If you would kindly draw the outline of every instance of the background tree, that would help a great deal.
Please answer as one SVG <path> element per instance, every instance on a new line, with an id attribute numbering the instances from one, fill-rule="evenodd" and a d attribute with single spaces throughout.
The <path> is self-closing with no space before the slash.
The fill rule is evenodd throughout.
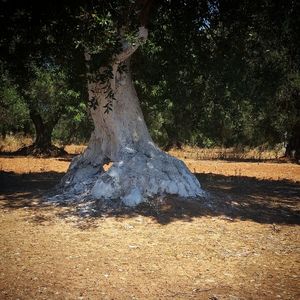
<path id="1" fill-rule="evenodd" d="M 61 67 L 53 65 L 50 60 L 41 67 L 31 64 L 32 71 L 30 80 L 27 86 L 18 86 L 6 78 L 3 79 L 1 93 L 1 113 L 3 117 L 2 129 L 3 135 L 8 132 L 23 131 L 25 135 L 30 131 L 30 120 L 33 125 L 35 133 L 35 140 L 33 145 L 20 149 L 18 153 L 28 154 L 57 155 L 63 154 L 63 150 L 56 147 L 52 144 L 52 132 L 62 116 L 68 115 L 69 122 L 78 123 L 85 117 L 86 111 L 86 107 L 80 98 L 80 93 L 73 90 L 70 86 L 66 72 Z"/>
<path id="2" fill-rule="evenodd" d="M 171 18 L 163 7 L 154 15 L 149 42 L 144 45 L 134 66 L 138 91 L 141 96 L 143 108 L 154 134 L 162 145 L 167 145 L 172 138 L 183 143 L 208 147 L 213 146 L 227 146 L 246 145 L 253 146 L 264 145 L 272 147 L 278 143 L 284 142 L 286 134 L 291 135 L 293 127 L 299 117 L 299 109 L 297 105 L 299 99 L 297 79 L 299 75 L 299 51 L 297 51 L 296 33 L 299 27 L 299 20 L 296 16 L 300 6 L 294 1 L 258 1 L 251 3 L 244 1 L 210 1 L 206 10 L 203 3 L 194 3 L 194 10 L 174 10 Z M 177 2 L 169 2 L 169 7 L 176 7 Z M 190 20 L 197 20 L 196 24 L 193 28 Z"/>
<path id="3" fill-rule="evenodd" d="M 69 87 L 66 73 L 58 67 L 51 64 L 52 63 L 46 63 L 43 68 L 34 66 L 32 67 L 35 78 L 29 83 L 28 90 L 23 91 L 26 103 L 28 105 L 30 117 L 34 125 L 36 134 L 35 141 L 32 147 L 22 149 L 31 153 L 39 153 L 43 154 L 58 150 L 51 142 L 53 131 L 59 120 L 67 111 L 68 107 L 73 106 L 80 103 L 80 94 Z"/>
<path id="4" fill-rule="evenodd" d="M 82 52 L 74 47 L 74 37 L 69 33 L 73 30 L 72 17 L 69 8 L 62 3 L 43 4 L 32 1 L 23 2 L 17 1 L 1 2 L 0 24 L 5 30 L 1 31 L 0 40 L 1 58 L 5 67 L 5 71 L 16 88 L 20 97 L 24 100 L 29 109 L 36 133 L 35 145 L 22 150 L 26 153 L 46 154 L 57 154 L 58 149 L 51 145 L 51 134 L 60 117 L 71 111 L 70 107 L 73 105 L 73 117 L 75 108 L 79 107 L 78 111 L 82 110 L 84 104 L 79 105 L 80 101 L 86 93 L 85 85 L 84 64 L 82 57 Z M 63 25 L 69 21 L 68 27 Z"/>
<path id="5" fill-rule="evenodd" d="M 15 134 L 19 132 L 24 132 L 25 134 L 29 134 L 31 130 L 30 125 L 30 121 L 28 108 L 26 104 L 19 94 L 16 86 L 10 80 L 7 73 L 2 69 L 1 75 L 0 92 L 0 120 L 1 118 L 0 128 L 3 139 L 6 135 L 11 133 Z"/>

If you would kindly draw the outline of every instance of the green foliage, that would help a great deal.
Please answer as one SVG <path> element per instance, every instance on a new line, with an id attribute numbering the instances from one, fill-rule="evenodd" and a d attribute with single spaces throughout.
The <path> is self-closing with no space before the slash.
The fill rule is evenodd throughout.
<path id="1" fill-rule="evenodd" d="M 297 1 L 272 0 L 242 1 L 219 0 L 213 1 L 166 1 L 158 2 L 153 10 L 149 26 L 149 38 L 133 58 L 133 73 L 144 113 L 152 135 L 159 144 L 166 145 L 172 141 L 208 147 L 217 146 L 276 144 L 286 140 L 300 121 L 300 84 L 299 5 Z M 6 94 L 6 112 L 2 114 L 21 123 L 26 114 L 21 105 L 24 101 L 39 111 L 46 121 L 58 115 L 62 117 L 54 134 L 56 138 L 72 141 L 72 128 L 80 133 L 78 139 L 85 138 L 91 127 L 82 99 L 85 98 L 86 80 L 108 82 L 112 75 L 110 62 L 121 49 L 121 31 L 128 43 L 135 43 L 135 31 L 140 26 L 136 1 L 115 0 L 111 1 L 68 1 L 42 3 L 29 1 L 31 5 L 15 5 L 9 1 L 0 3 L 8 13 L 0 15 L 0 25 L 6 29 L 1 31 L 0 46 L 11 79 L 8 90 L 1 86 L 1 95 Z M 111 111 L 114 97 L 108 84 L 106 110 Z M 92 55 L 88 67 L 89 74 L 86 79 L 84 56 L 86 48 Z M 93 108 L 99 105 L 95 99 L 91 99 L 89 106 Z M 22 118 L 19 112 L 25 113 Z"/>
<path id="2" fill-rule="evenodd" d="M 1 76 L 0 95 L 0 120 L 1 118 L 0 126 L 0 130 L 3 136 L 10 132 L 15 133 L 21 131 L 30 131 L 30 123 L 29 112 L 24 100 L 19 94 L 16 87 L 9 79 L 7 73 L 2 72 Z"/>
<path id="3" fill-rule="evenodd" d="M 69 80 L 67 73 L 60 67 L 48 63 L 42 68 L 35 65 L 31 66 L 34 76 L 29 83 L 26 89 L 24 86 L 22 89 L 8 79 L 8 75 L 3 70 L 1 83 L 0 96 L 1 131 L 3 134 L 13 132 L 33 133 L 32 129 L 33 125 L 30 119 L 30 111 L 40 116 L 44 125 L 52 129 L 56 126 L 53 135 L 54 139 L 59 140 L 64 143 L 73 142 L 86 141 L 91 131 L 91 123 L 87 118 L 87 109 L 86 105 L 81 99 L 81 94 L 70 87 Z"/>
<path id="4" fill-rule="evenodd" d="M 93 128 L 92 121 L 89 117 L 87 113 L 87 108 L 85 103 L 80 102 L 78 106 L 69 106 L 66 111 L 62 116 L 54 129 L 53 134 L 53 139 L 57 141 L 66 145 L 73 143 L 84 143 L 88 142 L 91 133 Z"/>
<path id="5" fill-rule="evenodd" d="M 34 78 L 29 84 L 28 89 L 24 93 L 26 96 L 26 101 L 29 107 L 37 111 L 45 124 L 52 123 L 56 124 L 60 116 L 67 111 L 72 109 L 75 104 L 80 102 L 80 94 L 69 87 L 67 74 L 59 67 L 49 63 L 42 67 L 32 66 Z"/>
<path id="6" fill-rule="evenodd" d="M 298 79 L 300 62 L 295 33 L 299 27 L 299 21 L 296 15 L 300 8 L 295 3 L 264 1 L 252 3 L 245 1 L 233 3 L 229 1 L 214 1 L 206 8 L 202 2 L 186 4 L 184 11 L 178 9 L 178 3 L 170 3 L 168 12 L 162 8 L 153 20 L 150 38 L 136 59 L 134 66 L 137 87 L 150 128 L 154 126 L 156 132 L 167 133 L 161 135 L 158 141 L 165 145 L 170 139 L 206 147 L 215 146 L 229 146 L 241 144 L 254 146 L 267 143 L 271 145 L 285 141 L 286 136 L 299 121 L 299 86 Z M 164 105 L 167 98 L 172 105 Z"/>

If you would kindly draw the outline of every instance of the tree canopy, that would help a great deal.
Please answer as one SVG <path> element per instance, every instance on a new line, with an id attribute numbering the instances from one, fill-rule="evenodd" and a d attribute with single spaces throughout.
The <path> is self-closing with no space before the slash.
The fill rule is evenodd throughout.
<path id="1" fill-rule="evenodd" d="M 86 77 L 84 51 L 88 48 L 92 56 L 88 66 L 91 74 L 104 82 L 112 76 L 109 63 L 121 50 L 120 30 L 128 42 L 135 44 L 136 29 L 143 22 L 149 29 L 149 38 L 133 58 L 133 75 L 147 123 L 156 142 L 164 146 L 169 144 L 184 143 L 208 147 L 215 146 L 249 145 L 254 146 L 265 144 L 272 145 L 284 142 L 290 138 L 297 139 L 299 125 L 300 65 L 299 45 L 300 9 L 298 1 L 282 1 L 261 0 L 252 2 L 223 0 L 209 1 L 166 0 L 162 1 L 61 1 L 42 2 L 10 0 L 1 2 L 0 24 L 2 29 L 0 39 L 2 75 L 9 78 L 1 95 L 1 111 L 6 105 L 4 124 L 11 120 L 16 111 L 21 111 L 23 115 L 28 107 L 22 104 L 35 81 L 37 70 L 53 74 L 58 79 L 63 68 L 68 80 L 68 89 L 73 91 L 91 107 L 99 104 L 92 101 L 87 103 L 86 81 L 94 79 Z M 108 93 L 106 110 L 113 109 L 113 95 Z M 73 107 L 78 107 L 78 100 L 72 99 Z M 106 72 L 97 72 L 101 67 L 107 67 Z M 52 103 L 56 102 L 58 93 L 53 96 Z M 38 94 L 30 94 L 38 99 Z M 52 114 L 55 109 L 51 107 Z"/>

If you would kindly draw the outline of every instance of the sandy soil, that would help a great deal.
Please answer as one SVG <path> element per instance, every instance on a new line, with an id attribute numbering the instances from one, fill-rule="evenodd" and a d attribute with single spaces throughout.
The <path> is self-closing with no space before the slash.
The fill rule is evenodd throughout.
<path id="1" fill-rule="evenodd" d="M 154 204 L 142 206 L 134 211 L 103 212 L 85 218 L 75 206 L 50 206 L 40 201 L 45 191 L 57 183 L 69 165 L 70 158 L 43 159 L 5 156 L 0 158 L 0 299 L 212 299 L 300 299 L 299 211 L 300 189 L 300 165 L 289 164 L 186 160 L 187 165 L 198 177 L 210 197 L 205 203 L 184 203 L 179 199 L 168 199 L 162 203 L 158 199 Z"/>

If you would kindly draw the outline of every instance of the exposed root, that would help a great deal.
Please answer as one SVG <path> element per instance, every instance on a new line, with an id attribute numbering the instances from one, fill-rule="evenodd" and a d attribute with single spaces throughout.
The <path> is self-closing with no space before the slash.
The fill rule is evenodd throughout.
<path id="1" fill-rule="evenodd" d="M 138 152 L 132 155 L 128 155 L 122 160 L 113 163 L 106 173 L 102 168 L 90 165 L 83 168 L 78 168 L 75 163 L 73 168 L 70 168 L 57 190 L 58 194 L 50 199 L 58 202 L 62 201 L 75 202 L 88 200 L 111 201 L 120 201 L 127 206 L 135 206 L 156 196 L 175 195 L 185 198 L 205 197 L 205 193 L 202 189 L 197 179 L 187 168 L 183 162 L 158 150 L 153 156 Z"/>

